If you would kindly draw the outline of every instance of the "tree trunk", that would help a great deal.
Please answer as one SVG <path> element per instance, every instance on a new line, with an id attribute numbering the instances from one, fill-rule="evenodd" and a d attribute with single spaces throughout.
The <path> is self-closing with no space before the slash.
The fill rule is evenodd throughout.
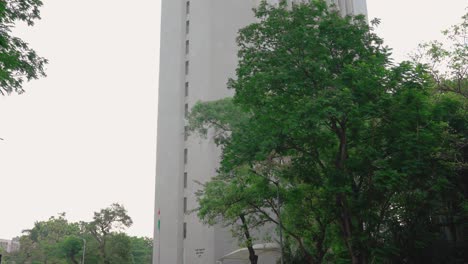
<path id="1" fill-rule="evenodd" d="M 352 218 L 347 201 L 345 193 L 339 193 L 336 198 L 336 202 L 337 206 L 340 210 L 340 219 L 342 231 L 343 239 L 348 251 L 351 258 L 352 264 L 362 264 L 359 257 L 354 248 L 352 241 L 353 234 L 352 225 Z M 333 130 L 338 138 L 339 142 L 339 149 L 338 149 L 335 161 L 335 168 L 337 172 L 341 176 L 345 175 L 345 162 L 348 158 L 347 147 L 346 122 L 345 120 L 340 121 L 333 120 L 331 125 Z"/>
<path id="2" fill-rule="evenodd" d="M 359 264 L 359 260 L 354 251 L 353 245 L 351 241 L 352 239 L 352 220 L 346 204 L 345 199 L 343 194 L 338 194 L 337 201 L 337 205 L 339 209 L 340 207 L 340 219 L 343 238 L 345 244 L 352 261 L 352 264 Z"/>
<path id="3" fill-rule="evenodd" d="M 313 256 L 307 253 L 306 252 L 305 257 L 307 264 L 315 264 L 315 260 L 314 260 Z"/>
<path id="4" fill-rule="evenodd" d="M 323 226 L 321 223 L 320 225 L 320 235 L 318 236 L 314 239 L 316 242 L 316 260 L 317 264 L 323 263 L 322 262 L 324 257 L 326 253 L 326 251 L 324 248 L 324 243 L 326 235 L 326 226 Z"/>
<path id="5" fill-rule="evenodd" d="M 73 264 L 81 264 L 76 260 L 74 255 L 70 255 L 70 258 Z"/>
<path id="6" fill-rule="evenodd" d="M 255 249 L 254 251 L 252 240 L 244 215 L 241 215 L 239 216 L 242 223 L 242 226 L 246 240 L 247 240 L 247 248 L 249 252 L 249 259 L 251 264 L 257 264 L 258 262 L 258 257 L 255 253 Z"/>
<path id="7" fill-rule="evenodd" d="M 100 256 L 101 254 L 102 259 L 104 264 L 110 264 L 110 262 L 107 258 L 105 251 L 105 241 L 103 244 L 99 246 Z"/>

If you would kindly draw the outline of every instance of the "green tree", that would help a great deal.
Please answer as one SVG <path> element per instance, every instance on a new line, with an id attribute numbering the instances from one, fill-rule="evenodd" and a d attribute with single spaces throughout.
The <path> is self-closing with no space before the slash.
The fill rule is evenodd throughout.
<path id="1" fill-rule="evenodd" d="M 437 216 L 442 235 L 446 239 L 439 239 L 436 243 L 438 248 L 437 253 L 441 259 L 448 255 L 460 259 L 468 259 L 468 255 L 462 253 L 468 242 L 465 234 L 468 229 L 468 168 L 467 164 L 468 158 L 468 82 L 468 13 L 462 17 L 462 22 L 442 32 L 445 37 L 444 43 L 436 41 L 420 44 L 418 53 L 413 56 L 413 60 L 424 64 L 430 73 L 434 83 L 434 98 L 438 101 L 437 115 L 447 121 L 454 136 L 452 143 L 454 147 L 452 152 L 440 154 L 446 157 L 451 157 L 446 160 L 455 166 L 455 173 L 448 180 L 451 187 L 450 191 L 445 194 L 444 198 L 438 206 L 440 214 Z"/>
<path id="2" fill-rule="evenodd" d="M 86 241 L 85 258 L 85 263 L 90 264 L 102 264 L 103 262 L 100 252 L 99 248 L 99 244 L 94 238 L 92 235 L 86 232 L 83 232 L 83 237 Z"/>
<path id="3" fill-rule="evenodd" d="M 221 131 L 221 145 L 223 150 L 220 175 L 229 175 L 239 180 L 246 175 L 232 173 L 247 166 L 249 175 L 255 179 L 278 179 L 280 184 L 282 230 L 286 232 L 287 252 L 299 258 L 298 263 L 350 263 L 394 262 L 427 263 L 429 245 L 437 235 L 437 223 L 433 216 L 439 213 L 439 206 L 445 194 L 454 190 L 448 181 L 454 173 L 453 159 L 454 141 L 460 135 L 452 129 L 450 121 L 459 109 L 459 104 L 452 100 L 441 101 L 434 97 L 432 77 L 423 66 L 405 62 L 399 65 L 392 65 L 389 50 L 362 17 L 342 17 L 336 12 L 329 9 L 324 1 L 311 2 L 287 7 L 284 2 L 277 7 L 262 4 L 256 11 L 257 22 L 241 30 L 238 39 L 240 48 L 237 78 L 228 84 L 235 90 L 234 105 L 245 114 L 223 118 L 223 112 L 205 111 L 208 116 L 199 118 L 198 123 Z M 222 213 L 229 210 L 237 212 L 250 209 L 240 202 L 234 204 L 243 208 L 223 208 L 219 198 L 212 206 L 209 201 L 199 210 L 210 208 L 214 221 L 233 220 Z M 215 194 L 233 187 L 232 180 L 216 177 L 213 189 Z M 223 131 L 224 120 L 247 117 L 240 126 Z M 260 202 L 272 193 L 256 190 Z M 235 197 L 242 197 L 251 192 L 240 189 Z M 211 194 L 205 189 L 200 202 Z M 280 163 L 271 173 L 271 168 L 274 163 Z"/>
<path id="4" fill-rule="evenodd" d="M 132 253 L 133 259 L 135 264 L 150 264 L 152 263 L 152 259 L 153 243 L 152 239 L 144 237 L 130 237 L 131 243 Z"/>
<path id="5" fill-rule="evenodd" d="M 249 252 L 249 259 L 252 264 L 258 263 L 258 258 L 253 247 L 255 238 L 251 235 L 252 229 L 263 226 L 268 220 L 258 212 L 258 209 L 263 208 L 262 199 L 259 201 L 254 199 L 256 193 L 259 189 L 257 184 L 253 183 L 254 178 L 249 179 L 250 173 L 245 170 L 232 171 L 228 174 L 220 175 L 204 185 L 202 190 L 197 193 L 198 201 L 200 206 L 198 210 L 198 216 L 205 224 L 214 225 L 221 222 L 226 226 L 230 226 L 233 233 L 238 239 L 241 246 L 245 246 Z M 198 135 L 206 138 L 210 128 L 214 131 L 213 139 L 218 146 L 222 146 L 229 141 L 230 135 L 233 131 L 240 132 L 245 123 L 249 118 L 247 114 L 233 104 L 232 98 L 227 98 L 216 101 L 196 104 L 188 117 L 189 121 L 189 131 Z"/>
<path id="6" fill-rule="evenodd" d="M 39 8 L 43 4 L 41 0 L 0 0 L 0 94 L 5 95 L 13 92 L 18 93 L 23 93 L 24 91 L 22 87 L 25 80 L 37 79 L 38 77 L 45 76 L 44 69 L 47 60 L 41 57 L 20 38 L 12 36 L 12 28 L 19 22 L 25 22 L 31 27 L 36 20 L 40 19 L 40 13 Z"/>
<path id="7" fill-rule="evenodd" d="M 255 264 L 258 262 L 258 258 L 253 247 L 254 243 L 254 238 L 251 233 L 253 228 L 263 226 L 265 220 L 260 215 L 255 212 L 256 210 L 249 202 L 259 205 L 259 202 L 254 202 L 253 195 L 257 193 L 249 191 L 255 188 L 255 182 L 246 183 L 247 177 L 241 177 L 248 174 L 241 174 L 236 176 L 228 177 L 218 176 L 213 179 L 204 185 L 203 191 L 201 191 L 197 194 L 200 207 L 198 213 L 199 218 L 206 224 L 211 225 L 222 223 L 226 226 L 230 226 L 233 233 L 238 239 L 241 245 L 246 247 L 249 252 L 249 257 L 250 263 Z"/>
<path id="8" fill-rule="evenodd" d="M 367 263 L 376 258 L 391 256 L 394 245 L 400 250 L 417 247 L 430 241 L 430 215 L 451 171 L 437 155 L 441 149 L 449 149 L 446 120 L 439 120 L 433 115 L 434 103 L 430 97 L 430 79 L 422 68 L 405 63 L 395 66 L 391 65 L 388 50 L 371 30 L 362 17 L 341 17 L 336 12 L 328 11 L 325 2 L 316 1 L 310 4 L 295 6 L 291 9 L 262 7 L 256 12 L 260 22 L 241 30 L 239 37 L 240 57 L 236 80 L 229 83 L 236 91 L 235 102 L 252 114 L 252 125 L 242 134 L 232 134 L 232 141 L 224 150 L 223 166 L 228 169 L 249 162 L 254 164 L 272 156 L 291 157 L 291 166 L 284 171 L 284 176 L 294 183 L 292 187 L 304 185 L 313 188 L 305 200 L 312 204 L 316 201 L 335 201 L 329 212 L 309 213 L 309 227 L 318 226 L 321 221 L 316 218 L 324 213 L 333 215 L 333 223 L 338 232 L 331 249 L 340 258 L 346 255 L 352 263 Z M 391 235 L 384 232 L 391 224 L 398 226 L 398 218 L 404 217 L 408 223 Z M 308 228 L 311 251 L 315 251 L 314 228 Z M 395 233 L 410 236 L 409 240 L 392 240 Z M 401 260 L 410 255 L 396 253 Z M 301 203 L 290 208 L 304 208 Z M 297 225 L 294 220 L 285 224 Z M 394 208 L 404 208 L 400 212 Z"/>
<path id="9" fill-rule="evenodd" d="M 287 159 L 271 157 L 266 161 L 256 163 L 252 168 L 247 165 L 238 167 L 226 173 L 222 173 L 204 185 L 202 190 L 197 193 L 199 205 L 198 216 L 205 224 L 212 225 L 222 223 L 226 226 L 230 226 L 233 233 L 238 239 L 241 246 L 245 246 L 249 251 L 249 256 L 251 263 L 256 263 L 258 258 L 253 247 L 255 240 L 270 240 L 275 238 L 270 236 L 256 237 L 257 229 L 268 226 L 282 226 L 283 232 L 296 241 L 300 246 L 301 255 L 306 255 L 313 259 L 312 254 L 304 244 L 303 237 L 304 229 L 295 230 L 280 224 L 280 208 L 279 194 L 283 197 L 288 193 L 284 185 L 292 185 L 284 181 L 276 174 L 284 168 Z M 188 118 L 190 132 L 206 138 L 209 129 L 213 129 L 214 141 L 221 147 L 228 143 L 232 133 L 248 133 L 250 116 L 233 103 L 232 98 L 226 98 L 217 101 L 198 103 L 194 106 Z M 315 254 L 317 259 L 324 258 L 323 238 L 315 245 L 319 248 Z M 322 224 L 315 234 L 317 236 L 323 236 L 324 230 L 329 223 L 329 219 L 321 219 Z M 302 199 L 302 196 L 296 194 L 287 196 L 291 199 Z M 253 136 L 249 134 L 250 140 L 255 140 Z M 298 218 L 291 221 L 298 222 Z M 307 191 L 302 187 L 302 192 Z M 301 188 L 293 190 L 297 192 Z"/>
<path id="10" fill-rule="evenodd" d="M 39 221 L 35 223 L 33 228 L 23 231 L 24 235 L 20 237 L 20 245 L 21 243 L 20 251 L 15 253 L 10 256 L 11 259 L 19 263 L 32 263 L 36 262 L 41 263 L 64 263 L 61 246 L 63 245 L 64 241 L 67 237 L 79 235 L 80 230 L 78 224 L 68 222 L 64 213 L 59 215 L 56 217 L 51 217 L 46 221 Z"/>
<path id="11" fill-rule="evenodd" d="M 98 243 L 99 247 L 99 251 L 104 264 L 110 264 L 111 262 L 106 249 L 108 248 L 107 243 L 112 234 L 115 230 L 120 231 L 131 226 L 133 222 L 132 221 L 131 217 L 127 215 L 126 209 L 121 205 L 117 203 L 113 203 L 110 207 L 106 208 L 94 213 L 93 221 L 89 223 L 84 224 L 86 231 L 89 232 Z"/>
<path id="12" fill-rule="evenodd" d="M 131 241 L 130 237 L 123 233 L 112 233 L 109 237 L 106 246 L 106 260 L 110 263 L 120 263 L 131 264 L 135 263 L 133 259 Z"/>
<path id="13" fill-rule="evenodd" d="M 425 64 L 435 82 L 437 90 L 441 92 L 450 92 L 468 98 L 468 47 L 467 43 L 468 39 L 468 13 L 462 17 L 462 22 L 447 29 L 442 32 L 445 37 L 445 43 L 438 41 L 432 41 L 420 44 L 417 52 L 411 57 L 414 61 Z"/>
<path id="14" fill-rule="evenodd" d="M 81 238 L 74 236 L 68 236 L 63 239 L 63 240 L 59 245 L 59 250 L 62 255 L 69 261 L 73 264 L 77 264 L 82 263 L 79 261 L 83 248 L 83 241 Z"/>

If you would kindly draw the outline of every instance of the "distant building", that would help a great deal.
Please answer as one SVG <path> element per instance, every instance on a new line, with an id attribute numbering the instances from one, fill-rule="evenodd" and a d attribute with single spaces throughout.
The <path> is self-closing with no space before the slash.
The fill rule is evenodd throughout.
<path id="1" fill-rule="evenodd" d="M 214 176 L 219 165 L 220 150 L 211 139 L 202 139 L 187 135 L 187 124 L 185 119 L 190 110 L 197 101 L 211 101 L 234 95 L 233 91 L 226 88 L 227 79 L 234 77 L 238 59 L 237 55 L 238 47 L 235 40 L 239 29 L 256 21 L 251 9 L 259 4 L 261 0 L 162 0 L 162 6 L 158 117 L 156 187 L 154 244 L 153 264 L 213 264 L 228 254 L 239 249 L 237 241 L 228 230 L 219 226 L 211 227 L 202 224 L 195 214 L 187 213 L 198 207 L 195 193 L 201 187 L 197 182 L 207 182 Z M 367 14 L 366 0 L 327 0 L 337 6 L 342 14 Z M 268 0 L 269 3 L 276 4 L 281 0 Z M 309 0 L 287 0 L 295 3 Z M 259 263 L 266 263 L 261 256 Z M 224 263 L 239 263 L 226 260 Z"/>
<path id="2" fill-rule="evenodd" d="M 7 253 L 15 252 L 19 251 L 20 247 L 20 243 L 18 239 L 16 238 L 12 240 L 0 239 L 0 248 L 4 249 Z"/>

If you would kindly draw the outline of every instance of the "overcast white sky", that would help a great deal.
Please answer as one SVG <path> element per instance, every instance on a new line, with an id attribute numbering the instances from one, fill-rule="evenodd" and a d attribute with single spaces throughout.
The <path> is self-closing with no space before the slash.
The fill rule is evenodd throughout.
<path id="1" fill-rule="evenodd" d="M 159 39 L 160 0 L 45 0 L 41 21 L 31 28 L 20 26 L 17 30 L 17 35 L 24 38 L 42 55 L 50 60 L 47 71 L 49 77 L 26 84 L 27 94 L 19 96 L 0 97 L 0 136 L 6 140 L 0 142 L 0 238 L 10 238 L 21 234 L 21 230 L 31 227 L 35 221 L 45 219 L 60 212 L 66 212 L 70 221 L 90 220 L 93 212 L 116 202 L 125 204 L 134 222 L 129 234 L 152 237 L 154 194 L 158 61 Z M 421 42 L 441 38 L 440 31 L 451 25 L 459 22 L 468 4 L 467 0 L 367 0 L 370 18 L 378 17 L 383 20 L 378 32 L 394 50 L 395 58 L 400 61 Z"/>

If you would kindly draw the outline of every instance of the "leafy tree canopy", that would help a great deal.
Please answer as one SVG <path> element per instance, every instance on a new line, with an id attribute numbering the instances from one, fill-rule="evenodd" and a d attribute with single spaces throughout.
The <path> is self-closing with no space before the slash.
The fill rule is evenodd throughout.
<path id="1" fill-rule="evenodd" d="M 111 257 L 108 253 L 107 246 L 108 240 L 113 237 L 112 231 L 120 231 L 131 226 L 133 222 L 130 216 L 128 216 L 126 209 L 121 205 L 117 203 L 113 203 L 110 207 L 102 209 L 98 212 L 94 213 L 93 221 L 89 223 L 84 224 L 86 231 L 89 232 L 98 243 L 99 245 L 99 250 L 104 263 L 109 264 L 111 263 Z M 115 244 L 119 246 L 122 244 Z"/>
<path id="2" fill-rule="evenodd" d="M 255 11 L 257 22 L 241 30 L 238 37 L 240 49 L 236 79 L 230 80 L 229 85 L 235 92 L 235 98 L 196 104 L 189 117 L 191 129 L 205 135 L 212 128 L 217 142 L 223 150 L 219 176 L 205 185 L 199 196 L 200 205 L 199 216 L 209 224 L 221 222 L 237 227 L 236 217 L 245 213 L 252 219 L 261 219 L 280 225 L 286 236 L 286 250 L 291 258 L 300 263 L 350 263 L 391 262 L 428 263 L 435 258 L 431 246 L 441 235 L 440 226 L 446 226 L 447 222 L 438 220 L 460 211 L 449 204 L 464 202 L 453 197 L 463 195 L 453 179 L 463 159 L 458 145 L 466 132 L 466 112 L 460 111 L 467 100 L 438 92 L 434 76 L 425 65 L 409 62 L 396 65 L 392 63 L 389 50 L 372 30 L 377 21 L 368 25 L 364 17 L 344 17 L 329 8 L 324 0 L 311 2 L 288 7 L 284 2 L 276 7 L 263 4 Z M 281 198 L 277 200 L 272 196 L 273 182 L 277 184 Z M 279 218 L 276 204 L 281 204 L 281 225 L 275 220 Z"/>

